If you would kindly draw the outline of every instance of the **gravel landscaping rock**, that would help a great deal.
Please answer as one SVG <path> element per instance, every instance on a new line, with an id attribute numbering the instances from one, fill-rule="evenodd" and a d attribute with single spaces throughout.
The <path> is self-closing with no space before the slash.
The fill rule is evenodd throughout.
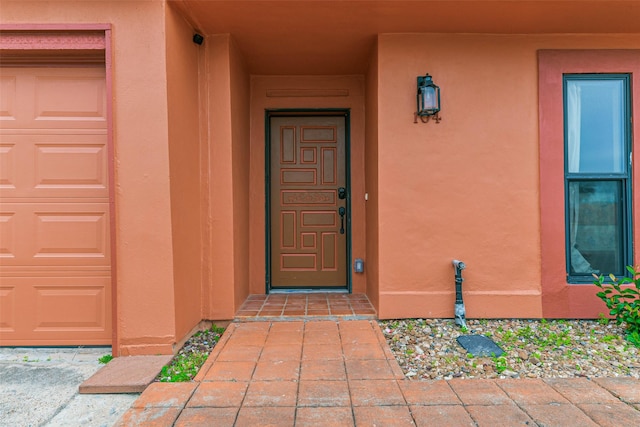
<path id="1" fill-rule="evenodd" d="M 188 339 L 177 355 L 187 355 L 191 353 L 210 353 L 216 345 L 222 334 L 223 330 L 206 329 L 195 334 Z"/>
<path id="2" fill-rule="evenodd" d="M 613 322 L 585 320 L 467 319 L 467 331 L 463 331 L 452 319 L 405 319 L 380 321 L 380 326 L 394 355 L 407 378 L 414 379 L 489 378 L 528 378 L 613 377 L 626 376 L 640 378 L 640 350 L 624 339 L 625 329 Z M 496 342 L 506 353 L 500 357 L 474 357 L 456 342 L 457 336 L 470 334 L 484 335 Z"/>
<path id="3" fill-rule="evenodd" d="M 482 319 L 467 319 L 467 332 L 463 331 L 452 319 L 405 319 L 379 321 L 380 326 L 394 355 L 408 379 L 497 378 L 528 378 L 613 377 L 626 376 L 640 378 L 640 350 L 624 339 L 625 329 L 612 321 L 576 320 Z M 472 357 L 456 340 L 459 336 L 472 334 L 484 335 L 491 339 L 505 351 L 503 357 Z M 195 352 L 210 353 L 219 339 L 215 332 L 207 331 L 190 338 L 178 354 L 187 354 Z"/>

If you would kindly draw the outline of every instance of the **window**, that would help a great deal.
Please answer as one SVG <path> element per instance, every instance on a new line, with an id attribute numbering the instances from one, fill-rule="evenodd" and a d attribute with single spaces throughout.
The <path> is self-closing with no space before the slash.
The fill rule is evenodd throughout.
<path id="1" fill-rule="evenodd" d="M 589 283 L 593 281 L 592 274 L 614 274 L 619 276 L 627 274 L 625 266 L 631 264 L 631 128 L 630 76 L 626 74 L 564 74 L 563 79 L 564 120 L 566 265 L 569 283 Z"/>
<path id="2" fill-rule="evenodd" d="M 553 49 L 538 51 L 539 118 L 540 240 L 542 308 L 543 316 L 549 318 L 595 318 L 603 309 L 589 270 L 597 270 L 604 275 L 611 273 L 624 274 L 624 264 L 634 264 L 634 249 L 640 241 L 640 234 L 635 226 L 640 222 L 640 209 L 632 209 L 631 189 L 635 192 L 640 188 L 640 171 L 637 158 L 631 165 L 630 155 L 640 131 L 640 49 Z"/>

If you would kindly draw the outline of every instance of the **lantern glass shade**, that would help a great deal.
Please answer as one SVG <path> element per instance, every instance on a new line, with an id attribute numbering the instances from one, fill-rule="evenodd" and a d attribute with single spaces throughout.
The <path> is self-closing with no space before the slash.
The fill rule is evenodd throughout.
<path id="1" fill-rule="evenodd" d="M 421 88 L 423 109 L 426 110 L 432 110 L 437 107 L 436 98 L 436 92 L 434 88 L 430 86 Z"/>
<path id="2" fill-rule="evenodd" d="M 418 77 L 417 104 L 417 114 L 420 116 L 431 116 L 437 114 L 440 110 L 440 90 L 438 86 L 434 84 L 431 76 L 427 74 L 427 75 Z"/>

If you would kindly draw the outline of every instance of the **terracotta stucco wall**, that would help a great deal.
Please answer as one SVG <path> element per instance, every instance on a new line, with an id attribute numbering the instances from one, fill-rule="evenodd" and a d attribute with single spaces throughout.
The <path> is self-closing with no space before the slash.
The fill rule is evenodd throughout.
<path id="1" fill-rule="evenodd" d="M 466 261 L 464 291 L 467 314 L 471 317 L 541 317 L 541 301 L 538 133 L 538 82 L 537 49 L 637 47 L 639 36 L 597 35 L 422 35 L 380 35 L 379 40 L 378 86 L 379 90 L 378 149 L 380 318 L 421 316 L 452 317 L 454 299 L 453 258 Z M 414 124 L 416 77 L 429 72 L 442 90 L 442 123 Z"/>
<path id="2" fill-rule="evenodd" d="M 169 158 L 167 128 L 167 96 L 164 30 L 165 26 L 165 5 L 161 2 L 133 1 L 94 2 L 76 1 L 2 1 L 2 23 L 75 24 L 112 24 L 113 105 L 115 158 L 116 253 L 117 283 L 117 324 L 118 340 L 114 349 L 115 354 L 171 353 L 175 341 L 173 292 L 173 267 L 170 198 Z"/>
<path id="3" fill-rule="evenodd" d="M 207 37 L 204 44 L 207 54 L 204 66 L 206 79 L 201 81 L 206 88 L 205 107 L 208 111 L 209 122 L 207 143 L 208 149 L 208 175 L 210 203 L 206 219 L 210 232 L 208 264 L 209 280 L 204 283 L 206 300 L 204 304 L 204 317 L 210 319 L 231 319 L 249 292 L 249 259 L 248 255 L 249 237 L 249 112 L 249 77 L 242 57 L 230 35 L 216 35 Z"/>
<path id="4" fill-rule="evenodd" d="M 206 50 L 206 92 L 204 100 L 209 124 L 209 132 L 206 139 L 208 150 L 206 154 L 209 160 L 207 166 L 210 204 L 207 213 L 206 220 L 210 228 L 210 239 L 206 242 L 209 247 L 208 267 L 210 271 L 209 282 L 204 284 L 207 298 L 204 307 L 204 317 L 211 319 L 228 319 L 233 317 L 234 294 L 233 283 L 234 279 L 233 194 L 232 157 L 232 133 L 230 105 L 230 37 L 226 35 L 207 36 L 204 46 Z"/>
<path id="5" fill-rule="evenodd" d="M 249 237 L 250 218 L 249 214 L 250 138 L 250 79 L 243 56 L 231 37 L 230 42 L 230 71 L 231 99 L 230 106 L 232 117 L 232 133 L 233 201 L 234 225 L 233 223 L 234 241 L 233 253 L 234 261 L 234 313 L 244 301 L 249 293 Z"/>
<path id="6" fill-rule="evenodd" d="M 201 278 L 202 264 L 201 243 L 202 229 L 200 220 L 201 198 L 199 115 L 198 61 L 200 53 L 204 54 L 204 48 L 192 42 L 193 30 L 172 7 L 168 7 L 166 17 L 166 35 L 168 115 L 171 203 L 174 274 L 174 289 L 176 324 L 176 338 L 180 339 L 192 329 L 201 319 Z"/>
<path id="7" fill-rule="evenodd" d="M 379 107 L 378 94 L 379 77 L 378 72 L 378 50 L 377 42 L 372 51 L 366 79 L 366 98 L 365 155 L 365 170 L 366 190 L 368 194 L 368 201 L 366 201 L 366 266 L 367 275 L 366 292 L 373 305 L 377 308 L 379 304 L 379 237 L 378 233 L 379 227 L 379 194 L 378 189 L 379 185 L 378 176 L 379 172 L 378 145 L 378 111 Z"/>

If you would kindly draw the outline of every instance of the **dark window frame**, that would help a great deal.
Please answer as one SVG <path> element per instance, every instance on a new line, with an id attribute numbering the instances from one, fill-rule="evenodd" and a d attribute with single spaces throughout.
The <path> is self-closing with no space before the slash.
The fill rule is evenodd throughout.
<path id="1" fill-rule="evenodd" d="M 621 199 L 618 219 L 621 223 L 621 241 L 619 249 L 621 252 L 622 264 L 619 271 L 611 272 L 605 270 L 598 273 L 606 277 L 612 272 L 618 277 L 630 275 L 625 266 L 633 264 L 633 224 L 632 157 L 632 98 L 631 75 L 627 73 L 564 73 L 562 77 L 563 103 L 564 177 L 565 249 L 565 266 L 568 284 L 592 284 L 594 279 L 590 273 L 576 274 L 571 271 L 570 213 L 569 202 L 569 186 L 571 182 L 620 182 L 622 201 Z M 600 80 L 622 80 L 624 85 L 623 92 L 625 98 L 623 103 L 624 133 L 624 148 L 623 159 L 624 171 L 620 173 L 569 172 L 567 98 L 567 83 L 573 80 L 593 81 Z"/>

